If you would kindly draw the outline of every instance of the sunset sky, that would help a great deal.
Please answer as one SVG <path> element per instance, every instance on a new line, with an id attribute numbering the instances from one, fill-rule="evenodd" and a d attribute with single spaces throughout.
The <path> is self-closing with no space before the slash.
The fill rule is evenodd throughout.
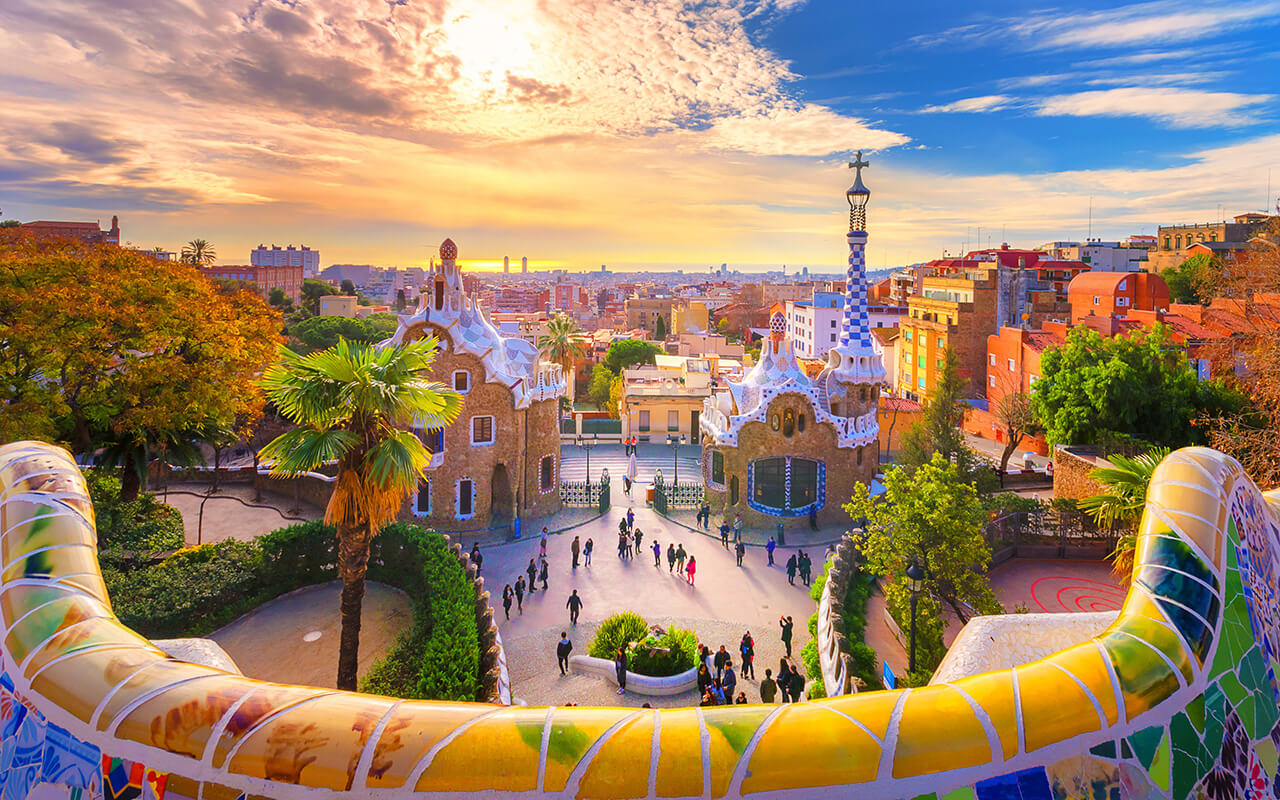
<path id="1" fill-rule="evenodd" d="M 1161 0 L 1130 5 L 983 3 L 872 3 L 849 0 L 502 0 L 463 2 L 400 0 L 4 0 L 0 9 L 0 205 L 5 219 L 120 219 L 126 241 L 174 249 L 195 236 L 213 241 L 222 263 L 242 263 L 256 244 L 307 244 L 321 250 L 323 263 L 423 264 L 446 234 L 457 240 L 462 258 L 499 262 L 504 254 L 579 269 L 645 264 L 706 268 L 709 264 L 837 267 L 844 259 L 846 162 L 854 149 L 871 150 L 869 267 L 920 261 L 988 241 L 1025 246 L 1087 234 L 1091 201 L 1094 235 L 1110 239 L 1154 230 L 1161 223 L 1205 221 L 1274 205 L 1280 178 L 1280 2 Z"/>

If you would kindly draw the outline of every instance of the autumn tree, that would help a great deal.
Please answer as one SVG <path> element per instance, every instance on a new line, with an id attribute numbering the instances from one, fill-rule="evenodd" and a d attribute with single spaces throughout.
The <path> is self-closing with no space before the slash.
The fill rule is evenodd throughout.
<path id="1" fill-rule="evenodd" d="M 962 623 L 975 614 L 1003 613 L 986 576 L 992 554 L 983 536 L 983 511 L 975 488 L 965 480 L 958 467 L 937 453 L 912 472 L 897 466 L 885 471 L 883 496 L 872 498 L 866 485 L 858 483 L 852 500 L 843 507 L 855 520 L 865 520 L 861 531 L 853 534 L 867 569 L 884 579 L 885 603 L 905 634 L 910 622 L 910 589 L 905 570 L 914 562 L 923 568 L 925 577 L 917 612 L 917 644 L 922 653 L 921 663 L 930 672 L 946 652 L 942 643 L 943 607 L 949 608 Z"/>
<path id="2" fill-rule="evenodd" d="M 7 231 L 0 234 L 0 437 L 6 440 L 34 438 L 63 443 L 82 456 L 96 453 L 122 466 L 122 499 L 131 500 L 141 488 L 150 455 L 163 450 L 179 452 L 206 435 L 211 424 L 248 428 L 260 417 L 264 398 L 253 379 L 274 360 L 278 339 L 279 316 L 249 292 L 222 288 L 185 263 L 159 262 L 125 249 L 57 239 L 35 239 Z"/>

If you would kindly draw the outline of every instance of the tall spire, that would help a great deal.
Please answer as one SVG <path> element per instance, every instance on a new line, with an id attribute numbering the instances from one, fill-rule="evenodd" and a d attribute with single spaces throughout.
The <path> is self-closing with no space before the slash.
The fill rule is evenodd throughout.
<path id="1" fill-rule="evenodd" d="M 867 304 L 867 291 L 865 278 L 866 206 L 871 193 L 862 182 L 861 171 L 870 164 L 862 159 L 862 151 L 858 151 L 855 160 L 849 163 L 848 167 L 856 170 L 854 183 L 846 192 L 846 198 L 850 206 L 850 228 L 847 239 L 850 250 L 846 278 L 844 312 L 840 343 L 846 345 L 872 347 Z"/>

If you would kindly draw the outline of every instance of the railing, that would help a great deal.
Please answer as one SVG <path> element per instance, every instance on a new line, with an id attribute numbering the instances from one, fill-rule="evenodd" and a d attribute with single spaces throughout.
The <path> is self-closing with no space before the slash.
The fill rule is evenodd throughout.
<path id="1" fill-rule="evenodd" d="M 1117 537 L 1116 532 L 1098 527 L 1087 515 L 1077 512 L 1046 511 L 1042 512 L 1014 512 L 1002 515 L 988 522 L 984 527 L 984 537 L 992 552 L 992 567 L 1014 557 L 1035 558 L 1070 558 L 1094 560 L 1103 558 L 1114 549 Z"/>

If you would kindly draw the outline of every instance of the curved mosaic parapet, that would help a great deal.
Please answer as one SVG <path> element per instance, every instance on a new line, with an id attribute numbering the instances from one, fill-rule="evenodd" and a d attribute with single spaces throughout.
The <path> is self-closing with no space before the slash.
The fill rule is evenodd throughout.
<path id="1" fill-rule="evenodd" d="M 1152 482 L 1132 587 L 1117 622 L 1100 635 L 1033 663 L 914 690 L 866 693 L 790 705 L 648 710 L 613 708 L 534 708 L 411 701 L 268 683 L 175 660 L 115 620 L 98 570 L 93 515 L 82 478 L 68 454 L 47 444 L 19 443 L 0 447 L 0 617 L 4 625 L 0 705 L 0 758 L 5 798 L 60 792 L 62 796 L 99 796 L 131 797 L 160 788 L 170 796 L 211 798 L 393 798 L 429 795 L 603 798 L 759 796 L 773 798 L 830 797 L 832 789 L 870 800 L 920 797 L 953 800 L 1048 800 L 1052 798 L 1273 797 L 1278 757 L 1276 662 L 1280 646 L 1277 514 L 1232 460 L 1210 450 L 1186 449 L 1167 457 Z"/>

